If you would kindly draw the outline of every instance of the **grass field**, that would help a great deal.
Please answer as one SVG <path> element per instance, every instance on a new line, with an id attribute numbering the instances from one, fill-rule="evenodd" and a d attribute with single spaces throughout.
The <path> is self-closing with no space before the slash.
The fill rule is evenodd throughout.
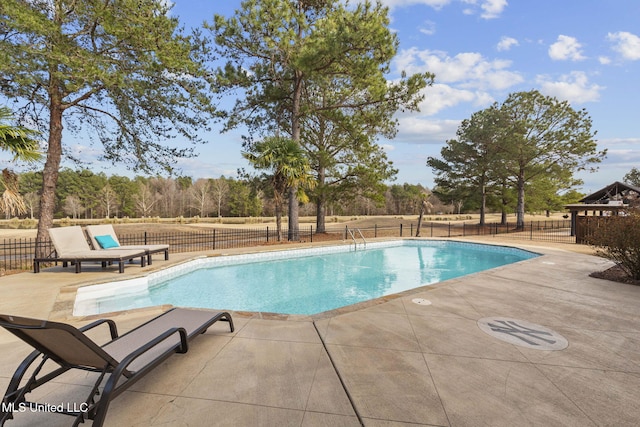
<path id="1" fill-rule="evenodd" d="M 275 218 L 201 218 L 197 219 L 183 218 L 157 218 L 142 222 L 138 219 L 109 219 L 118 233 L 130 233 L 147 232 L 152 233 L 187 232 L 200 231 L 204 228 L 270 228 L 276 229 Z M 377 226 L 382 228 L 391 227 L 407 226 L 418 223 L 418 215 L 391 215 L 389 216 L 326 216 L 326 227 L 328 231 L 335 231 L 342 230 L 346 226 L 353 228 L 367 228 Z M 20 223 L 15 220 L 1 220 L 0 225 L 0 239 L 36 238 L 36 228 L 19 228 Z M 471 224 L 479 222 L 479 215 L 475 214 L 465 215 L 425 215 L 424 222 L 453 223 L 467 222 Z M 564 211 L 549 215 L 525 215 L 525 221 L 563 220 Z M 315 217 L 300 217 L 300 227 L 305 230 L 312 226 L 315 231 Z M 71 221 L 67 220 L 55 221 L 58 223 L 82 225 L 100 223 L 101 219 Z M 486 223 L 493 223 L 500 222 L 500 214 L 487 214 Z M 283 218 L 283 231 L 287 228 L 286 218 Z M 515 223 L 515 215 L 510 215 L 508 220 Z"/>

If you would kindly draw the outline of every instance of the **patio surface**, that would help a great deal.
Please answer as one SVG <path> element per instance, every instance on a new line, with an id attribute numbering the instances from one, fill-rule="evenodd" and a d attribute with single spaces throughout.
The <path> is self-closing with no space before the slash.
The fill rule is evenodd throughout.
<path id="1" fill-rule="evenodd" d="M 112 426 L 360 426 L 637 426 L 640 419 L 640 287 L 590 278 L 589 273 L 607 268 L 612 264 L 600 258 L 552 247 L 513 245 L 541 253 L 541 257 L 452 280 L 380 300 L 313 317 L 233 313 L 236 331 L 229 334 L 227 323 L 219 322 L 191 344 L 189 353 L 175 355 L 111 403 L 105 426 Z M 0 313 L 68 321 L 79 326 L 90 321 L 69 316 L 75 289 L 83 284 L 123 279 L 190 258 L 195 254 L 172 254 L 169 262 L 154 259 L 152 267 L 127 266 L 124 274 L 83 268 L 81 275 L 55 267 L 38 274 L 29 273 L 0 277 Z M 10 375 L 31 349 L 2 329 L 0 333 L 0 388 L 6 388 Z M 52 404 L 65 402 L 87 388 L 87 374 L 73 373 L 43 389 Z M 514 319 L 524 325 L 537 324 L 557 335 L 503 331 L 490 335 L 479 328 L 479 319 L 495 325 L 503 318 Z M 60 415 L 20 412 L 7 426 L 70 426 L 71 418 Z M 121 333 L 160 313 L 161 307 L 113 315 Z M 563 350 L 544 350 L 559 335 L 569 343 Z M 524 339 L 535 344 L 523 348 Z"/>

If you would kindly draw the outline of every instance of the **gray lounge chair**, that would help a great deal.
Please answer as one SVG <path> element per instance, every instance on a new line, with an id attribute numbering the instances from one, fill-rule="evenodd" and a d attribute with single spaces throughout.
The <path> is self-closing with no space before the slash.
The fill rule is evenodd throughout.
<path id="1" fill-rule="evenodd" d="M 2 401 L 0 427 L 9 419 L 14 419 L 13 413 L 22 408 L 39 408 L 61 404 L 26 401 L 27 394 L 73 368 L 97 373 L 97 379 L 85 401 L 67 404 L 72 409 L 62 413 L 75 417 L 74 427 L 86 420 L 93 420 L 93 427 L 103 426 L 110 402 L 146 374 L 174 353 L 187 353 L 189 340 L 205 332 L 217 320 L 228 321 L 232 333 L 235 329 L 230 313 L 174 308 L 119 337 L 114 320 L 102 319 L 77 329 L 67 324 L 0 314 L 0 325 L 36 349 L 20 365 L 15 372 Z M 112 340 L 101 347 L 83 333 L 105 323 L 110 330 Z M 50 365 L 49 360 L 60 366 L 54 369 L 45 367 Z"/>
<path id="2" fill-rule="evenodd" d="M 145 267 L 146 257 L 146 252 L 142 249 L 114 250 L 92 250 L 88 243 L 85 235 L 80 226 L 70 226 L 68 227 L 52 228 L 48 229 L 49 235 L 52 243 L 55 249 L 55 256 L 51 257 L 39 258 L 34 258 L 34 273 L 40 272 L 40 263 L 45 262 L 63 262 L 65 268 L 68 262 L 75 264 L 75 272 L 80 274 L 82 262 L 101 262 L 103 267 L 106 267 L 108 263 L 118 262 L 120 274 L 124 272 L 124 263 L 128 260 L 141 257 L 141 266 Z"/>
<path id="3" fill-rule="evenodd" d="M 90 225 L 85 227 L 88 236 L 92 247 L 95 249 L 105 249 L 99 241 L 103 236 L 108 238 L 117 245 L 106 249 L 107 250 L 141 249 L 146 251 L 147 257 L 147 264 L 152 265 L 152 254 L 164 252 L 164 259 L 169 260 L 169 244 L 139 245 L 121 245 L 111 224 L 102 224 L 100 225 Z"/>

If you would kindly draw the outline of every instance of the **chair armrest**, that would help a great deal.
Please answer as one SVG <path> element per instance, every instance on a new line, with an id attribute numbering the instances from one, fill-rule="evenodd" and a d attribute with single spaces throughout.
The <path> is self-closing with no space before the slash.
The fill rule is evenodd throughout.
<path id="1" fill-rule="evenodd" d="M 159 335 L 150 341 L 139 347 L 131 353 L 129 354 L 119 363 L 118 368 L 122 367 L 125 368 L 132 362 L 140 356 L 176 333 L 180 334 L 180 346 L 178 350 L 179 353 L 186 353 L 188 350 L 187 334 L 185 328 L 181 327 L 174 327 Z M 114 370 L 114 375 L 115 375 L 118 369 Z"/>
<path id="2" fill-rule="evenodd" d="M 117 327 L 114 321 L 110 319 L 100 319 L 96 321 L 82 327 L 78 328 L 78 331 L 85 332 L 98 326 L 106 322 L 109 328 L 112 340 L 118 337 Z"/>

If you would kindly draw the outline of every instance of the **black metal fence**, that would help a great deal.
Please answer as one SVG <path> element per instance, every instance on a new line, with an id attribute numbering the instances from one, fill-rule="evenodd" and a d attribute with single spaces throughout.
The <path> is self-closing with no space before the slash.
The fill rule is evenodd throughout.
<path id="1" fill-rule="evenodd" d="M 168 244 L 172 253 L 207 251 L 265 245 L 278 242 L 277 230 L 267 227 L 262 229 L 237 229 L 217 228 L 195 232 L 143 233 L 118 235 L 121 245 Z M 570 220 L 531 221 L 525 224 L 524 228 L 517 228 L 515 224 L 488 224 L 481 226 L 476 224 L 433 222 L 422 223 L 420 237 L 443 237 L 485 236 L 496 235 L 523 240 L 536 240 L 560 243 L 576 243 L 575 237 L 570 235 Z M 31 269 L 36 247 L 36 240 L 32 238 L 4 239 L 0 244 L 0 269 L 6 271 Z M 374 227 L 361 228 L 354 238 L 359 239 L 361 233 L 364 238 L 389 237 L 411 237 L 417 234 L 417 224 L 410 223 L 392 227 Z M 325 233 L 315 233 L 312 226 L 300 228 L 298 241 L 305 242 L 340 240 L 351 240 L 348 227 L 336 228 Z M 50 242 L 46 241 L 42 243 L 45 253 L 52 253 L 53 249 Z M 287 240 L 286 230 L 281 238 Z"/>
<path id="2" fill-rule="evenodd" d="M 486 224 L 482 226 L 477 224 L 457 223 L 451 223 L 445 224 L 432 222 L 423 226 L 420 233 L 422 237 L 450 237 L 483 236 L 500 235 L 500 237 L 507 238 L 553 242 L 554 243 L 576 243 L 575 236 L 571 236 L 571 220 L 546 220 L 544 221 L 532 221 L 525 223 L 523 227 L 519 227 L 514 223 L 508 223 L 504 224 L 496 223 Z"/>
<path id="3" fill-rule="evenodd" d="M 123 245 L 169 244 L 171 252 L 177 253 L 186 252 L 206 251 L 264 245 L 278 241 L 277 229 L 266 227 L 266 229 L 214 229 L 195 232 L 144 233 L 119 235 L 117 240 Z M 307 230 L 300 229 L 299 238 L 304 241 L 312 240 L 312 227 Z M 286 230 L 281 237 L 286 240 Z"/>

